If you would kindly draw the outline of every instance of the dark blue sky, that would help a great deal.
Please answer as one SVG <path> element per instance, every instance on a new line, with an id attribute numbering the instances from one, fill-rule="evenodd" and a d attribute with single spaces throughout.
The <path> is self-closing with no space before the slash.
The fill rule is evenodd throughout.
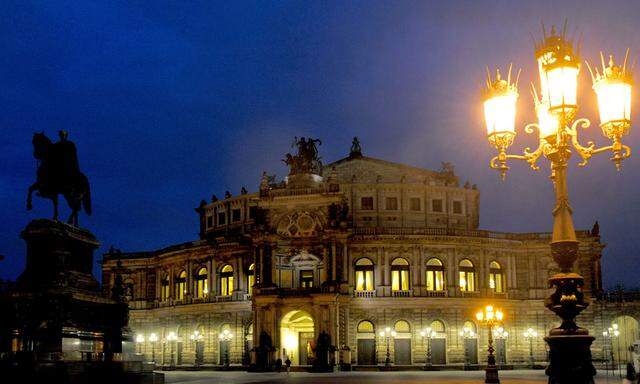
<path id="1" fill-rule="evenodd" d="M 197 238 L 198 224 L 193 207 L 213 193 L 238 192 L 243 185 L 255 191 L 262 169 L 284 175 L 281 159 L 295 135 L 322 138 L 321 155 L 330 162 L 347 154 L 352 136 L 359 135 L 366 155 L 437 170 L 441 161 L 453 161 L 461 178 L 478 184 L 481 191 L 481 227 L 501 231 L 548 231 L 551 227 L 552 189 L 545 171 L 534 173 L 521 163 L 514 165 L 505 183 L 486 164 L 494 152 L 485 139 L 479 92 L 486 65 L 506 67 L 510 61 L 524 69 L 520 84 L 519 129 L 534 116 L 527 84 L 536 77 L 531 34 L 540 37 L 540 20 L 549 25 L 569 17 L 570 26 L 583 34 L 582 55 L 594 61 L 600 48 L 621 56 L 628 46 L 636 58 L 640 47 L 640 3 L 608 1 L 425 1 L 169 2 L 129 1 L 51 2 L 4 1 L 0 3 L 0 180 L 0 209 L 3 225 L 0 234 L 0 253 L 8 258 L 0 264 L 0 277 L 15 278 L 24 266 L 24 245 L 17 235 L 31 219 L 52 214 L 50 202 L 37 198 L 33 213 L 24 210 L 27 187 L 34 181 L 36 164 L 32 156 L 31 135 L 43 129 L 51 136 L 64 127 L 78 146 L 81 166 L 91 180 L 95 215 L 80 218 L 103 242 L 100 254 L 111 244 L 125 251 L 152 249 Z M 577 228 L 589 228 L 599 218 L 606 247 L 603 264 L 606 284 L 637 285 L 640 165 L 637 156 L 627 161 L 620 175 L 603 154 L 584 169 L 571 168 L 570 185 Z M 597 122 L 594 98 L 586 68 L 580 77 L 581 114 Z M 514 150 L 535 142 L 520 132 Z M 608 145 L 594 125 L 585 135 Z M 640 143 L 635 127 L 626 142 L 636 148 Z M 635 91 L 634 113 L 639 99 Z"/>

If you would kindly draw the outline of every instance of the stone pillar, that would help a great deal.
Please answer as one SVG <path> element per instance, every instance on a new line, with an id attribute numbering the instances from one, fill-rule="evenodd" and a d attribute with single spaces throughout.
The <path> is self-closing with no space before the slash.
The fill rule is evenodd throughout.
<path id="1" fill-rule="evenodd" d="M 336 247 L 336 243 L 334 239 L 331 244 L 331 280 L 335 282 L 338 280 L 337 277 L 337 262 Z"/>
<path id="2" fill-rule="evenodd" d="M 247 283 L 245 275 L 244 264 L 244 257 L 245 256 L 241 255 L 236 259 L 236 262 L 238 270 L 237 288 L 236 289 L 242 294 L 246 293 L 247 292 L 246 285 Z"/>
<path id="3" fill-rule="evenodd" d="M 346 241 L 341 245 L 343 246 L 342 261 L 342 273 L 340 277 L 341 282 L 348 281 L 349 279 L 350 274 L 349 267 L 350 263 L 349 262 L 349 255 L 347 242 Z"/>
<path id="4" fill-rule="evenodd" d="M 322 268 L 320 280 L 320 284 L 325 284 L 328 280 L 328 271 L 329 267 L 328 263 L 329 255 L 329 250 L 327 246 L 327 244 L 325 244 L 322 251 L 323 252 L 322 259 Z"/>
<path id="5" fill-rule="evenodd" d="M 263 258 L 263 267 L 264 265 L 263 274 L 263 286 L 273 286 L 272 277 L 272 251 L 273 245 L 267 242 L 264 247 L 264 252 L 262 256 Z"/>

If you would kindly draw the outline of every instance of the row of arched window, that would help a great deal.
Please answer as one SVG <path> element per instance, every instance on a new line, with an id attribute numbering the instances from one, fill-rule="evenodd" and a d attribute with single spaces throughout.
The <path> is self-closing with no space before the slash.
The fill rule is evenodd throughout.
<path id="1" fill-rule="evenodd" d="M 234 289 L 234 284 L 235 272 L 232 265 L 227 264 L 220 268 L 218 283 L 218 296 L 232 296 Z M 199 268 L 194 277 L 193 297 L 200 299 L 206 298 L 210 294 L 209 285 L 209 274 L 206 267 Z M 184 300 L 187 290 L 187 271 L 183 270 L 174 275 L 173 286 L 174 300 Z M 162 301 L 168 300 L 171 296 L 171 284 L 169 274 L 164 274 L 161 280 L 160 297 Z M 254 271 L 256 266 L 252 263 L 247 270 L 247 286 L 248 294 L 251 295 L 255 281 Z"/>
<path id="2" fill-rule="evenodd" d="M 376 334 L 376 329 L 374 325 L 371 321 L 367 320 L 363 320 L 358 323 L 357 328 L 357 333 L 361 336 L 365 336 L 368 334 Z M 435 333 L 435 337 L 441 338 L 446 336 L 446 332 L 444 323 L 439 320 L 435 320 L 430 323 L 429 329 Z M 411 327 L 408 321 L 402 320 L 397 320 L 394 324 L 392 329 L 397 333 L 411 333 Z M 464 326 L 467 326 L 466 322 Z M 474 327 L 475 330 L 475 324 Z"/>
<path id="3" fill-rule="evenodd" d="M 357 260 L 355 264 L 355 287 L 356 291 L 373 291 L 375 286 L 374 281 L 374 274 L 375 264 L 368 258 L 364 257 Z M 425 281 L 425 288 L 429 291 L 444 291 L 446 287 L 445 280 L 445 270 L 442 261 L 436 258 L 431 258 L 426 262 Z M 391 263 L 391 287 L 392 291 L 408 291 L 410 288 L 410 280 L 409 275 L 410 267 L 409 262 L 405 259 L 400 257 L 394 259 Z M 478 290 L 478 278 L 476 268 L 470 259 L 462 259 L 458 265 L 458 285 L 460 290 L 464 292 L 474 292 Z M 492 261 L 489 265 L 488 287 L 497 293 L 504 293 L 506 288 L 503 269 L 498 262 Z"/>

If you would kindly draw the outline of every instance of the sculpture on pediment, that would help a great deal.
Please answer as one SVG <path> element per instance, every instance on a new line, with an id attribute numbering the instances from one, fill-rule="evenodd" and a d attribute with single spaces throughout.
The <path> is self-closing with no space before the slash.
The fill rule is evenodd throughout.
<path id="1" fill-rule="evenodd" d="M 354 137 L 352 141 L 352 144 L 350 150 L 349 158 L 363 157 L 362 156 L 362 151 L 360 142 L 358 138 L 359 137 Z"/>
<path id="2" fill-rule="evenodd" d="M 316 174 L 318 175 L 322 173 L 322 164 L 318 152 L 317 145 L 321 145 L 321 141 L 317 139 L 301 137 L 299 140 L 296 136 L 291 147 L 297 147 L 297 154 L 287 153 L 282 161 L 290 168 L 289 175 L 302 174 Z"/>
<path id="3" fill-rule="evenodd" d="M 437 175 L 439 179 L 443 181 L 445 185 L 458 186 L 458 179 L 454 171 L 454 167 L 452 163 L 448 162 L 441 162 L 441 169 Z"/>

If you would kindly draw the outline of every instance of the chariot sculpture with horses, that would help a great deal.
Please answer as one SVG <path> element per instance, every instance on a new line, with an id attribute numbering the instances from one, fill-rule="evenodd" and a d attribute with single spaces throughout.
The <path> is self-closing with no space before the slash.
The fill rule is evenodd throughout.
<path id="1" fill-rule="evenodd" d="M 58 195 L 63 195 L 72 211 L 67 221 L 71 225 L 78 226 L 78 213 L 83 208 L 89 216 L 92 212 L 91 205 L 90 186 L 87 178 L 80 170 L 78 162 L 76 148 L 73 142 L 69 141 L 67 132 L 60 130 L 59 135 L 59 141 L 54 143 L 42 132 L 33 134 L 32 142 L 34 150 L 33 155 L 38 161 L 37 175 L 36 182 L 29 187 L 27 199 L 27 209 L 32 210 L 32 195 L 35 190 L 38 196 L 52 200 L 54 210 L 53 219 L 58 221 Z"/>

